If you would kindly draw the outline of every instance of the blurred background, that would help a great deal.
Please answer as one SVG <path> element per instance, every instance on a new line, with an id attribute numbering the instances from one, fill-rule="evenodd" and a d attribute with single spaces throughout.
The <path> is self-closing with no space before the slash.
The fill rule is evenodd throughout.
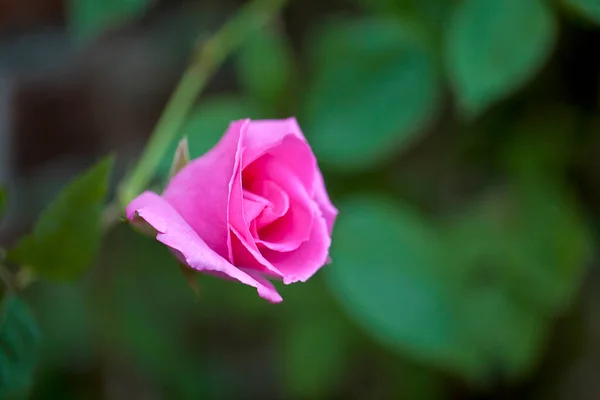
<path id="1" fill-rule="evenodd" d="M 600 278 L 597 236 L 600 208 L 600 0 L 290 0 L 279 17 L 250 37 L 214 77 L 180 133 L 189 137 L 192 158 L 199 156 L 217 141 L 231 119 L 297 117 L 320 162 L 333 201 L 341 210 L 333 237 L 332 262 L 307 283 L 278 287 L 285 301 L 276 306 L 260 299 L 252 288 L 199 275 L 197 300 L 168 251 L 122 224 L 109 231 L 94 265 L 77 284 L 37 282 L 24 295 L 40 325 L 41 343 L 30 399 L 600 399 Z M 43 208 L 69 179 L 109 152 L 117 155 L 115 182 L 133 166 L 192 53 L 245 3 L 238 0 L 0 0 L 0 182 L 9 188 L 9 208 L 0 228 L 0 243 L 9 245 L 29 230 Z M 176 144 L 175 140 L 154 184 L 163 185 Z M 7 368 L 0 356 L 0 375 Z"/>

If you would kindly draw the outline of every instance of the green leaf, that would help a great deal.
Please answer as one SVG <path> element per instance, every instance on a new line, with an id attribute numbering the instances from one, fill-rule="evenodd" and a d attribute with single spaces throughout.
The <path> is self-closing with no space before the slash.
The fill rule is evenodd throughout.
<path id="1" fill-rule="evenodd" d="M 552 321 L 569 306 L 580 285 L 586 263 L 590 258 L 591 243 L 589 235 L 577 212 L 577 206 L 558 186 L 542 180 L 536 181 L 528 180 L 511 186 L 509 191 L 495 193 L 467 207 L 467 212 L 457 218 L 444 229 L 445 265 L 452 273 L 447 282 L 452 285 L 456 302 L 456 321 L 461 327 L 462 343 L 467 343 L 478 354 L 479 372 L 483 378 L 499 373 L 508 378 L 521 378 L 536 366 Z"/>
<path id="2" fill-rule="evenodd" d="M 237 60 L 237 70 L 242 85 L 249 95 L 268 107 L 276 107 L 286 102 L 291 87 L 294 63 L 292 57 L 292 52 L 282 32 L 278 32 L 273 29 L 264 29 L 255 32 L 243 46 Z"/>
<path id="3" fill-rule="evenodd" d="M 297 319 L 289 325 L 285 336 L 282 348 L 284 381 L 287 393 L 286 397 L 293 398 L 328 398 L 336 386 L 340 384 L 347 365 L 347 356 L 349 349 L 348 337 L 340 321 L 328 316 L 327 320 L 321 317 Z"/>
<path id="4" fill-rule="evenodd" d="M 514 220 L 514 210 L 505 198 L 494 196 L 479 203 L 470 205 L 467 212 L 442 231 L 445 235 L 445 267 L 453 273 L 448 281 L 454 291 L 452 297 L 455 304 L 455 321 L 460 327 L 461 343 L 476 352 L 478 365 L 474 378 L 481 380 L 493 378 L 495 374 L 510 377 L 519 377 L 529 372 L 536 363 L 548 324 L 543 314 L 538 311 L 526 293 L 538 283 L 528 278 L 528 270 L 532 267 L 518 245 L 520 239 L 518 227 Z"/>
<path id="5" fill-rule="evenodd" d="M 26 398 L 33 381 L 34 374 L 40 348 L 40 332 L 35 318 L 27 305 L 15 296 L 11 295 L 3 300 L 0 318 L 0 398 L 4 399 L 15 398 Z"/>
<path id="6" fill-rule="evenodd" d="M 332 244 L 332 263 L 325 271 L 328 282 L 339 301 L 361 326 L 378 339 L 405 354 L 440 365 L 453 366 L 468 365 L 471 354 L 471 349 L 457 347 L 457 333 L 452 306 L 448 300 L 444 267 L 438 263 L 440 243 L 428 225 L 411 209 L 401 204 L 394 204 L 387 200 L 366 197 L 354 199 L 349 203 L 342 206 L 334 234 L 335 239 Z"/>
<path id="7" fill-rule="evenodd" d="M 222 96 L 212 98 L 200 104 L 190 116 L 176 140 L 171 145 L 172 150 L 168 151 L 166 156 L 161 162 L 158 169 L 160 176 L 167 177 L 169 173 L 172 163 L 174 154 L 181 138 L 185 135 L 188 140 L 189 149 L 192 159 L 196 158 L 202 155 L 212 148 L 224 134 L 231 121 L 247 118 L 255 118 L 260 112 L 248 102 L 238 97 L 230 96 Z"/>
<path id="8" fill-rule="evenodd" d="M 314 40 L 317 49 L 312 62 L 315 76 L 309 89 L 304 110 L 303 127 L 319 159 L 336 167 L 348 169 L 357 169 L 369 167 L 405 148 L 416 138 L 437 108 L 439 89 L 438 75 L 432 58 L 425 46 L 408 30 L 396 22 L 381 20 L 339 23 L 326 26 Z"/>
<path id="9" fill-rule="evenodd" d="M 479 113 L 521 87 L 534 76 L 548 58 L 555 42 L 556 28 L 551 11 L 542 0 L 502 0 L 466 0 L 457 3 L 446 34 L 447 68 L 462 111 L 469 116 Z"/>
<path id="10" fill-rule="evenodd" d="M 106 29 L 119 25 L 141 13 L 145 8 L 149 4 L 150 0 L 69 0 L 69 26 L 73 35 L 78 39 L 87 39 L 97 35 Z"/>
<path id="11" fill-rule="evenodd" d="M 357 0 L 356 2 L 368 10 L 378 12 L 387 15 L 406 12 L 412 9 L 412 0 Z"/>
<path id="12" fill-rule="evenodd" d="M 510 172 L 513 190 L 513 201 L 519 212 L 520 230 L 511 235 L 519 237 L 520 252 L 530 258 L 527 262 L 530 282 L 536 282 L 527 293 L 534 295 L 537 303 L 549 314 L 567 308 L 579 287 L 584 269 L 591 256 L 593 243 L 585 218 L 574 194 L 567 185 L 566 169 L 576 147 L 576 139 L 573 134 L 579 129 L 579 114 L 567 108 L 549 108 L 544 106 L 529 116 L 518 121 L 505 152 L 505 162 Z"/>
<path id="13" fill-rule="evenodd" d="M 468 212 L 458 216 L 436 230 L 407 206 L 376 198 L 358 197 L 341 206 L 332 244 L 332 263 L 325 271 L 325 276 L 334 294 L 345 309 L 368 333 L 402 354 L 452 370 L 469 380 L 484 383 L 491 377 L 521 378 L 535 367 L 553 319 L 568 306 L 581 280 L 583 268 L 589 256 L 590 242 L 582 223 L 574 214 L 575 206 L 549 187 L 537 185 L 535 189 L 528 185 L 525 192 L 518 186 L 506 194 L 495 194 L 468 207 Z"/>
<path id="14" fill-rule="evenodd" d="M 401 383 L 393 398 L 402 399 L 439 400 L 448 399 L 448 389 L 443 377 L 433 366 L 419 363 L 415 363 L 405 359 L 400 361 L 400 364 L 397 359 L 392 361 L 396 367 L 391 367 L 393 371 L 397 370 L 397 374 L 402 377 L 397 381 Z"/>
<path id="15" fill-rule="evenodd" d="M 407 18 L 415 18 L 422 23 L 428 24 L 435 24 L 442 25 L 445 14 L 452 2 L 445 0 L 357 0 L 358 3 L 368 10 L 377 12 L 385 16 L 395 16 L 403 19 Z M 437 28 L 432 25 L 427 28 Z"/>
<path id="16" fill-rule="evenodd" d="M 93 353 L 92 338 L 94 337 L 91 329 L 97 316 L 90 306 L 89 297 L 90 287 L 98 283 L 91 280 L 82 280 L 75 283 L 62 283 L 46 282 L 42 285 L 36 285 L 35 290 L 27 291 L 27 301 L 36 312 L 39 327 L 44 333 L 43 359 L 55 362 L 63 362 L 67 360 L 89 362 Z"/>
<path id="17" fill-rule="evenodd" d="M 600 25 L 600 2 L 597 0 L 563 0 L 563 3 L 568 7 L 572 9 L 581 15 L 585 18 Z"/>
<path id="18" fill-rule="evenodd" d="M 463 302 L 461 312 L 457 313 L 457 323 L 461 324 L 464 337 L 464 343 L 468 343 L 479 355 L 477 361 L 481 364 L 477 371 L 476 377 L 483 381 L 500 377 L 511 379 L 517 379 L 526 376 L 538 363 L 549 327 L 548 321 L 511 297 L 511 293 L 500 286 L 483 286 L 479 288 L 472 286 L 464 289 L 461 295 Z"/>
<path id="19" fill-rule="evenodd" d="M 537 303 L 541 305 L 548 314 L 559 314 L 570 306 L 580 286 L 587 263 L 591 260 L 593 245 L 593 241 L 580 213 L 579 206 L 574 200 L 572 195 L 563 187 L 544 181 L 522 183 L 517 192 L 522 210 L 523 226 L 520 244 L 531 259 L 528 264 L 536 284 L 530 293 L 536 296 Z"/>
<path id="20" fill-rule="evenodd" d="M 93 301 L 89 304 L 95 308 L 87 311 L 94 313 L 91 321 L 98 339 L 103 345 L 121 352 L 125 351 L 143 372 L 167 382 L 191 382 L 189 376 L 197 371 L 200 366 L 197 356 L 185 339 L 185 335 L 191 332 L 189 322 L 205 314 L 198 309 L 199 305 L 194 300 L 194 295 L 184 286 L 185 282 L 179 270 L 177 261 L 164 246 L 157 246 L 154 242 L 136 234 L 125 226 L 120 226 L 110 231 L 106 238 L 103 246 L 111 251 L 101 251 L 97 264 L 103 266 L 101 276 L 111 276 L 111 279 L 102 280 L 91 286 Z M 203 300 L 202 305 L 209 299 L 207 295 Z"/>
<path id="21" fill-rule="evenodd" d="M 37 273 L 48 278 L 60 280 L 69 280 L 77 278 L 91 263 L 99 247 L 101 239 L 101 218 L 109 183 L 109 178 L 113 163 L 113 157 L 108 157 L 75 179 L 64 188 L 53 203 L 44 211 L 35 225 L 32 233 L 21 240 L 16 249 L 9 252 L 9 257 L 12 261 L 29 266 Z"/>

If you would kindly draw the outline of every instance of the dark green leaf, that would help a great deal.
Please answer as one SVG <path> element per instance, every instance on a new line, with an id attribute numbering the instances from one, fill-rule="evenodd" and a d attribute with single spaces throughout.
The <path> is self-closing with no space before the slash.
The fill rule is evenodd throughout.
<path id="1" fill-rule="evenodd" d="M 578 128 L 576 114 L 565 108 L 554 109 L 544 105 L 518 121 L 517 127 L 505 126 L 504 139 L 507 143 L 503 154 L 510 182 L 502 191 L 491 192 L 485 198 L 467 206 L 464 213 L 450 223 L 445 230 L 446 264 L 454 275 L 449 281 L 455 287 L 456 319 L 462 328 L 463 341 L 467 343 L 479 354 L 480 368 L 483 377 L 493 374 L 501 374 L 509 378 L 523 377 L 536 366 L 552 321 L 569 307 L 579 287 L 586 264 L 590 260 L 592 243 L 577 203 L 561 181 L 573 147 L 573 134 Z"/>
<path id="2" fill-rule="evenodd" d="M 400 364 L 396 359 L 394 364 L 399 366 L 398 374 L 400 378 L 401 385 L 398 392 L 393 398 L 400 399 L 438 400 L 447 399 L 447 388 L 444 383 L 442 376 L 436 371 L 428 366 L 418 363 L 411 362 L 405 359 Z"/>
<path id="3" fill-rule="evenodd" d="M 40 334 L 35 318 L 26 304 L 15 296 L 11 295 L 3 300 L 0 318 L 0 399 L 21 398 L 26 398 L 32 383 L 39 352 Z"/>
<path id="4" fill-rule="evenodd" d="M 392 154 L 407 147 L 413 141 L 436 110 L 439 87 L 438 75 L 432 58 L 425 47 L 418 41 L 414 35 L 398 23 L 380 20 L 349 22 L 327 26 L 315 39 L 316 52 L 313 62 L 315 77 L 309 90 L 304 110 L 304 129 L 319 159 L 340 168 L 353 169 L 362 168 L 376 164 Z"/>
<path id="5" fill-rule="evenodd" d="M 212 148 L 224 134 L 230 122 L 245 118 L 256 118 L 260 112 L 248 102 L 238 97 L 228 96 L 223 96 L 212 98 L 200 104 L 190 116 L 176 141 L 171 144 L 172 149 L 166 153 L 167 155 L 161 162 L 159 169 L 159 174 L 167 178 L 172 164 L 174 154 L 180 139 L 185 135 L 188 140 L 190 154 L 192 159 L 197 158 Z"/>
<path id="6" fill-rule="evenodd" d="M 506 140 L 504 155 L 506 167 L 515 177 L 535 180 L 542 179 L 551 179 L 555 180 L 562 177 L 566 166 L 576 145 L 576 132 L 580 129 L 578 125 L 578 112 L 565 107 L 550 107 L 544 103 L 532 109 L 530 113 L 516 121 L 514 125 L 504 126 Z"/>
<path id="7" fill-rule="evenodd" d="M 90 285 L 86 279 L 75 283 L 62 283 L 46 282 L 42 285 L 36 285 L 35 289 L 27 292 L 27 301 L 36 312 L 40 328 L 44 333 L 44 344 L 43 355 L 45 360 L 51 359 L 55 362 L 63 362 L 67 360 L 89 362 L 92 355 L 92 335 L 91 328 L 96 316 L 90 308 L 89 297 Z"/>
<path id="8" fill-rule="evenodd" d="M 439 364 L 469 367 L 471 352 L 468 346 L 464 348 L 457 347 L 457 333 L 452 306 L 448 300 L 444 266 L 439 264 L 439 242 L 425 222 L 409 208 L 376 198 L 358 198 L 341 208 L 332 246 L 332 263 L 326 270 L 328 282 L 340 302 L 362 327 L 379 339 L 404 353 Z"/>
<path id="9" fill-rule="evenodd" d="M 63 189 L 57 198 L 42 214 L 34 227 L 33 232 L 22 239 L 16 249 L 9 252 L 9 257 L 15 262 L 29 266 L 37 273 L 48 278 L 66 280 L 77 278 L 91 263 L 98 249 L 101 239 L 101 218 L 109 183 L 109 178 L 113 163 L 113 158 L 109 157 L 98 163 L 92 168 L 72 181 L 68 186 Z"/>
<path id="10" fill-rule="evenodd" d="M 449 0 L 356 0 L 359 4 L 363 5 L 365 9 L 377 12 L 385 16 L 395 16 L 403 19 L 410 18 L 415 19 L 421 23 L 426 24 L 431 27 L 436 27 L 429 24 L 436 24 L 441 25 L 446 12 L 451 4 Z"/>
<path id="11" fill-rule="evenodd" d="M 451 224 L 446 232 L 446 266 L 454 275 L 447 281 L 454 287 L 456 303 L 456 321 L 461 327 L 462 342 L 469 344 L 479 355 L 477 359 L 481 364 L 478 370 L 484 378 L 498 372 L 507 377 L 521 377 L 532 370 L 538 361 L 551 321 L 568 307 L 581 281 L 582 273 L 590 255 L 590 240 L 573 201 L 555 186 L 543 181 L 528 181 L 527 185 L 516 185 L 511 192 L 493 194 L 484 200 L 469 206 L 467 212 Z"/>
<path id="12" fill-rule="evenodd" d="M 567 186 L 563 183 L 566 179 L 565 171 L 575 145 L 574 132 L 578 132 L 579 127 L 577 114 L 566 108 L 550 109 L 546 106 L 524 119 L 519 120 L 505 155 L 507 165 L 510 171 L 514 189 L 514 203 L 518 207 L 520 222 L 520 232 L 514 232 L 520 239 L 520 252 L 529 256 L 528 267 L 524 271 L 530 271 L 530 282 L 536 282 L 528 293 L 536 296 L 537 303 L 551 314 L 567 307 L 578 288 L 584 268 L 591 255 L 592 241 L 579 205 Z"/>
<path id="13" fill-rule="evenodd" d="M 546 314 L 553 315 L 560 313 L 569 307 L 580 285 L 586 265 L 591 259 L 593 244 L 590 234 L 581 215 L 579 207 L 572 195 L 563 187 L 551 182 L 540 179 L 535 181 L 525 180 L 517 186 L 516 194 L 521 209 L 522 227 L 519 237 L 520 251 L 529 257 L 527 269 L 531 284 L 530 295 Z"/>
<path id="14" fill-rule="evenodd" d="M 478 287 L 474 285 L 464 288 L 460 296 L 462 306 L 457 314 L 457 323 L 460 324 L 465 343 L 478 353 L 478 360 L 480 364 L 476 377 L 482 380 L 493 378 L 498 375 L 508 378 L 522 378 L 533 369 L 539 361 L 539 356 L 549 328 L 548 321 L 511 296 L 511 293 L 500 286 L 486 286 Z"/>
<path id="15" fill-rule="evenodd" d="M 237 67 L 241 83 L 250 96 L 260 101 L 267 107 L 276 107 L 287 100 L 285 96 L 289 96 L 294 65 L 291 50 L 285 40 L 284 33 L 270 29 L 256 31 L 243 46 L 239 55 Z"/>
<path id="16" fill-rule="evenodd" d="M 69 24 L 72 34 L 79 39 L 86 39 L 94 36 L 100 33 L 104 30 L 118 25 L 132 18 L 141 13 L 150 1 L 148 0 L 69 0 Z"/>
<path id="17" fill-rule="evenodd" d="M 412 0 L 357 0 L 357 3 L 361 5 L 368 10 L 373 11 L 379 12 L 385 15 L 396 14 L 407 12 L 412 9 Z"/>
<path id="18" fill-rule="evenodd" d="M 568 7 L 572 9 L 580 14 L 584 17 L 593 22 L 600 24 L 600 1 L 596 0 L 563 0 L 564 4 Z"/>
<path id="19" fill-rule="evenodd" d="M 446 49 L 448 69 L 460 106 L 467 115 L 477 114 L 521 87 L 539 70 L 549 56 L 555 41 L 556 29 L 551 12 L 543 0 L 502 0 L 465 0 L 458 3 L 450 22 L 446 38 Z"/>
<path id="20" fill-rule="evenodd" d="M 194 301 L 194 296 L 185 286 L 185 280 L 179 270 L 177 261 L 168 250 L 124 227 L 117 227 L 105 238 L 105 244 L 111 251 L 102 251 L 98 258 L 98 265 L 103 266 L 103 276 L 112 276 L 112 279 L 93 286 L 97 312 L 91 322 L 95 324 L 100 339 L 105 345 L 126 353 L 136 361 L 142 370 L 154 376 L 169 380 L 176 377 L 184 376 L 189 381 L 187 373 L 199 369 L 198 354 L 191 350 L 190 343 L 185 341 L 184 327 L 199 316 L 198 303 Z"/>
<path id="21" fill-rule="evenodd" d="M 469 212 L 450 225 L 446 233 L 445 267 L 453 273 L 449 283 L 454 289 L 453 299 L 456 305 L 455 321 L 460 327 L 461 342 L 477 354 L 478 366 L 474 378 L 485 379 L 497 374 L 508 376 L 522 376 L 534 366 L 547 328 L 547 322 L 542 314 L 537 310 L 528 297 L 527 291 L 538 283 L 527 279 L 528 271 L 532 266 L 519 247 L 518 229 L 514 219 L 514 211 L 504 198 L 494 198 L 469 207 Z"/>
<path id="22" fill-rule="evenodd" d="M 373 198 L 357 198 L 342 207 L 334 235 L 332 251 L 333 264 L 327 268 L 326 277 L 335 295 L 353 318 L 372 335 L 403 353 L 454 370 L 469 380 L 481 381 L 499 374 L 507 378 L 522 377 L 535 366 L 552 320 L 569 302 L 580 281 L 586 258 L 589 254 L 589 244 L 580 220 L 573 216 L 573 205 L 554 192 L 537 187 L 536 192 L 516 191 L 510 195 L 497 195 L 469 207 L 469 212 L 452 221 L 436 236 L 428 225 L 408 207 Z"/>

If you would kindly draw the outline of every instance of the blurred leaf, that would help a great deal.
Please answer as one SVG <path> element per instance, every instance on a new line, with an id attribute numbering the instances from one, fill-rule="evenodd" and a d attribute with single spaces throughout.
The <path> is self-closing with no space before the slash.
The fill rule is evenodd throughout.
<path id="1" fill-rule="evenodd" d="M 141 13 L 150 2 L 152 0 L 69 0 L 69 25 L 72 33 L 78 40 L 87 39 L 97 35 L 106 29 L 123 23 Z"/>
<path id="2" fill-rule="evenodd" d="M 80 364 L 91 359 L 91 351 L 92 339 L 90 329 L 90 320 L 95 317 L 94 311 L 89 308 L 87 293 L 89 286 L 80 281 L 76 283 L 62 283 L 58 284 L 47 282 L 42 285 L 36 285 L 35 289 L 27 292 L 27 301 L 36 312 L 39 325 L 44 334 L 44 350 L 43 354 L 46 360 L 51 358 L 55 362 Z"/>
<path id="3" fill-rule="evenodd" d="M 514 201 L 519 208 L 521 252 L 530 256 L 527 270 L 536 275 L 530 277 L 531 282 L 536 282 L 534 289 L 527 292 L 537 295 L 537 302 L 552 314 L 568 306 L 579 285 L 584 268 L 591 256 L 592 243 L 591 236 L 575 196 L 566 184 L 566 168 L 573 155 L 574 134 L 579 129 L 577 113 L 564 107 L 553 109 L 546 106 L 524 119 L 520 120 L 514 130 L 514 136 L 505 150 L 505 156 L 514 190 Z"/>
<path id="4" fill-rule="evenodd" d="M 107 157 L 75 179 L 65 187 L 54 201 L 46 208 L 35 225 L 32 233 L 22 239 L 16 249 L 9 251 L 9 257 L 12 261 L 29 266 L 37 273 L 48 278 L 60 280 L 69 280 L 77 278 L 92 262 L 101 242 L 101 218 L 109 183 L 109 178 L 113 163 L 113 157 Z"/>
<path id="5" fill-rule="evenodd" d="M 461 312 L 457 313 L 457 323 L 462 324 L 462 331 L 465 336 L 465 343 L 469 343 L 479 355 L 478 360 L 480 366 L 474 376 L 484 382 L 490 379 L 506 378 L 513 379 L 522 378 L 532 371 L 540 360 L 543 346 L 549 327 L 548 321 L 511 297 L 511 293 L 498 286 L 483 286 L 479 288 L 474 286 L 464 289 L 460 297 L 463 301 Z"/>
<path id="6" fill-rule="evenodd" d="M 564 106 L 556 107 L 550 107 L 546 103 L 534 108 L 523 117 L 517 120 L 514 126 L 504 126 L 504 163 L 513 176 L 519 179 L 550 179 L 554 180 L 563 178 L 565 168 L 573 155 L 575 134 L 579 130 L 578 123 L 578 113 L 571 109 Z"/>
<path id="7" fill-rule="evenodd" d="M 315 78 L 309 90 L 304 110 L 305 130 L 318 158 L 339 168 L 352 169 L 364 168 L 376 164 L 397 151 L 407 147 L 414 140 L 435 111 L 438 102 L 439 82 L 434 63 L 426 48 L 406 29 L 394 22 L 381 20 L 348 22 L 326 26 L 315 39 L 316 53 L 313 60 Z"/>
<path id="8" fill-rule="evenodd" d="M 366 197 L 354 199 L 341 207 L 340 217 L 335 229 L 332 251 L 333 262 L 326 270 L 329 285 L 340 302 L 362 327 L 379 339 L 404 353 L 441 365 L 463 365 L 470 356 L 470 348 L 456 348 L 456 335 L 453 311 L 446 292 L 444 270 L 438 263 L 438 252 L 440 244 L 427 224 L 413 211 L 401 204 L 396 205 L 386 200 Z"/>
<path id="9" fill-rule="evenodd" d="M 261 113 L 248 102 L 238 97 L 232 96 L 215 97 L 201 103 L 191 115 L 176 140 L 171 143 L 172 150 L 167 151 L 166 155 L 159 166 L 159 174 L 164 177 L 167 177 L 171 167 L 174 154 L 181 137 L 186 136 L 188 140 L 190 154 L 192 159 L 196 158 L 204 154 L 214 146 L 224 134 L 231 121 L 247 118 L 255 118 Z"/>
<path id="10" fill-rule="evenodd" d="M 560 314 L 570 305 L 580 285 L 586 265 L 591 260 L 593 244 L 590 234 L 582 218 L 578 205 L 566 189 L 546 181 L 540 180 L 535 182 L 527 181 L 519 185 L 517 193 L 522 210 L 522 230 L 519 244 L 523 247 L 522 251 L 530 257 L 529 268 L 534 275 L 535 283 L 531 290 L 531 295 L 537 294 L 537 302 L 542 304 L 550 315 Z"/>
<path id="11" fill-rule="evenodd" d="M 40 333 L 34 316 L 26 304 L 15 296 L 11 295 L 2 300 L 2 312 L 0 316 L 0 399 L 9 399 L 26 398 L 32 384 L 37 361 L 40 342 Z"/>
<path id="12" fill-rule="evenodd" d="M 287 327 L 287 332 L 284 338 L 284 345 L 282 353 L 284 358 L 282 363 L 287 397 L 300 399 L 313 398 L 329 398 L 333 389 L 339 384 L 347 364 L 347 357 L 349 346 L 348 337 L 340 322 L 330 316 L 326 320 L 321 317 L 297 319 Z"/>
<path id="13" fill-rule="evenodd" d="M 539 70 L 550 54 L 555 41 L 555 24 L 550 10 L 542 0 L 530 0 L 525 2 L 521 0 L 467 0 L 457 3 L 446 37 L 446 53 L 449 73 L 460 105 L 466 115 L 477 114 L 521 87 Z"/>
<path id="14" fill-rule="evenodd" d="M 357 0 L 358 3 L 362 5 L 368 10 L 378 12 L 384 16 L 396 16 L 403 20 L 410 19 L 416 19 L 418 24 L 426 24 L 428 29 L 432 28 L 436 28 L 440 26 L 452 2 L 447 0 Z"/>
<path id="15" fill-rule="evenodd" d="M 592 242 L 577 202 L 563 182 L 567 163 L 570 159 L 573 135 L 577 128 L 577 114 L 563 107 L 554 110 L 546 105 L 528 114 L 513 127 L 508 126 L 504 138 L 507 143 L 502 154 L 510 181 L 508 185 L 469 205 L 465 211 L 444 228 L 447 266 L 455 276 L 449 280 L 454 286 L 457 303 L 457 321 L 463 328 L 464 340 L 477 352 L 482 378 L 495 374 L 510 378 L 522 378 L 538 364 L 552 322 L 569 307 L 580 286 L 584 269 L 591 256 Z"/>
<path id="16" fill-rule="evenodd" d="M 457 301 L 456 321 L 462 328 L 463 342 L 468 343 L 478 354 L 480 379 L 497 374 L 510 378 L 522 378 L 536 366 L 551 323 L 569 304 L 581 281 L 582 273 L 590 254 L 590 242 L 582 221 L 577 217 L 575 205 L 558 188 L 540 180 L 512 186 L 510 191 L 493 195 L 468 207 L 468 211 L 450 224 L 445 231 L 446 265 L 455 276 L 448 280 L 454 287 L 454 297 Z"/>
<path id="17" fill-rule="evenodd" d="M 511 192 L 499 193 L 469 206 L 469 211 L 446 224 L 436 237 L 430 226 L 406 206 L 375 198 L 356 198 L 342 206 L 332 245 L 333 264 L 326 269 L 328 282 L 340 302 L 361 326 L 381 341 L 403 353 L 446 369 L 452 369 L 468 380 L 483 383 L 489 378 L 521 378 L 537 364 L 552 320 L 563 311 L 577 288 L 589 250 L 589 242 L 581 221 L 573 214 L 574 205 L 546 186 L 529 184 L 525 193 L 516 187 Z"/>
<path id="18" fill-rule="evenodd" d="M 477 355 L 476 361 L 478 365 L 472 378 L 482 381 L 498 374 L 505 376 L 521 376 L 534 367 L 547 325 L 542 315 L 534 308 L 523 291 L 536 284 L 525 279 L 529 265 L 527 259 L 516 245 L 518 240 L 515 236 L 514 216 L 501 198 L 493 198 L 469 207 L 469 212 L 450 225 L 446 231 L 446 267 L 455 274 L 449 281 L 455 290 L 453 297 L 456 304 L 456 323 L 461 326 L 462 344 L 469 345 Z"/>
<path id="19" fill-rule="evenodd" d="M 398 374 L 401 374 L 399 393 L 394 397 L 400 399 L 438 400 L 447 399 L 446 388 L 444 384 L 443 377 L 439 372 L 429 366 L 414 363 L 407 360 L 402 360 Z M 399 364 L 397 360 L 394 360 L 396 365 Z"/>
<path id="20" fill-rule="evenodd" d="M 399 14 L 410 10 L 413 6 L 413 0 L 357 0 L 357 2 L 366 8 L 366 9 L 382 13 L 384 15 L 394 14 L 397 13 Z"/>
<path id="21" fill-rule="evenodd" d="M 239 54 L 237 66 L 238 74 L 242 85 L 251 97 L 256 98 L 268 107 L 276 107 L 286 100 L 286 96 L 290 95 L 291 82 L 293 73 L 294 62 L 292 58 L 292 52 L 285 38 L 284 34 L 273 29 L 264 29 L 257 31 L 246 41 Z"/>
<path id="22" fill-rule="evenodd" d="M 596 0 L 562 0 L 565 5 L 570 8 L 574 10 L 589 20 L 598 24 L 600 24 L 600 1 Z"/>
<path id="23" fill-rule="evenodd" d="M 95 278 L 105 280 L 94 287 L 93 300 L 95 311 L 94 317 L 91 321 L 103 345 L 119 354 L 124 352 L 136 362 L 143 371 L 151 376 L 169 381 L 176 379 L 193 365 L 194 358 L 183 335 L 183 327 L 195 319 L 193 311 L 199 305 L 194 301 L 194 297 L 186 286 L 175 257 L 165 248 L 123 226 L 112 230 L 103 243 L 107 250 L 100 253 L 97 263 L 103 273 Z"/>

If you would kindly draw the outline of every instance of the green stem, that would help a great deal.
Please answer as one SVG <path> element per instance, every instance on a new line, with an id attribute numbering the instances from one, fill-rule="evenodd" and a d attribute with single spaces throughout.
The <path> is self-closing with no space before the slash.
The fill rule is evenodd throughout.
<path id="1" fill-rule="evenodd" d="M 246 38 L 254 31 L 263 27 L 282 7 L 286 0 L 255 0 L 246 5 L 201 47 L 180 80 L 157 124 L 137 165 L 128 177 L 124 180 L 119 189 L 119 201 L 122 208 L 145 189 L 152 178 L 169 145 L 175 138 L 192 107 L 195 100 L 204 88 L 209 80 L 231 53 L 235 51 Z"/>

